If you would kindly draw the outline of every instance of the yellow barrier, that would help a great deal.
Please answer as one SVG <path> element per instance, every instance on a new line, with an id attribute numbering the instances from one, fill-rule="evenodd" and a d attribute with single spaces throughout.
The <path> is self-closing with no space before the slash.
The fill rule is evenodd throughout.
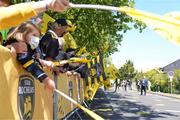
<path id="1" fill-rule="evenodd" d="M 13 57 L 8 49 L 1 46 L 0 47 L 0 61 L 1 65 L 0 70 L 1 74 L 0 75 L 0 97 L 1 95 L 0 104 L 0 119 L 31 119 L 52 120 L 53 118 L 53 93 L 47 90 L 45 90 L 43 84 L 34 78 L 27 72 L 23 69 L 21 65 L 16 61 L 15 57 Z M 65 74 L 61 74 L 57 76 L 57 88 L 64 93 L 71 97 L 76 101 L 81 102 L 84 100 L 85 93 L 84 92 L 87 87 L 85 81 L 77 76 L 68 76 Z M 71 102 L 66 100 L 62 97 L 58 95 L 58 111 L 57 118 L 60 119 L 62 118 L 72 111 L 77 106 L 72 104 Z M 49 76 L 53 79 L 52 71 L 45 70 L 48 75 Z"/>
<path id="2" fill-rule="evenodd" d="M 58 75 L 58 84 L 57 89 L 61 91 L 72 98 L 76 101 L 80 101 L 79 102 L 83 101 L 84 97 L 84 89 L 83 80 L 81 79 L 79 80 L 78 76 L 68 76 L 65 74 L 62 74 Z M 78 106 L 74 105 L 69 101 L 68 101 L 61 96 L 58 96 L 58 119 L 60 119 L 64 117 L 69 113 L 75 108 Z M 79 88 L 78 89 L 78 84 L 80 84 Z M 79 94 L 78 96 L 78 92 L 79 90 Z"/>
<path id="3" fill-rule="evenodd" d="M 1 65 L 0 70 L 1 74 L 0 75 L 0 97 L 1 95 L 0 104 L 1 108 L 0 109 L 0 119 L 18 119 L 22 118 L 20 116 L 24 117 L 24 119 L 28 118 L 37 119 L 53 119 L 53 94 L 49 91 L 44 89 L 44 85 L 37 80 L 36 80 L 28 73 L 24 70 L 23 70 L 22 66 L 18 64 L 16 60 L 10 53 L 8 49 L 1 46 L 0 47 L 0 61 Z M 78 101 L 78 96 L 77 98 L 78 90 L 78 80 L 76 76 L 71 76 L 69 77 L 64 74 L 60 74 L 58 78 L 58 89 L 71 96 L 72 93 L 72 98 Z M 59 112 L 61 113 L 59 118 L 61 118 L 75 108 L 71 103 L 63 98 L 60 97 L 59 101 L 58 101 L 60 105 Z M 23 96 L 24 95 L 18 95 L 18 90 L 20 91 L 20 94 L 28 90 L 33 93 L 26 94 Z M 46 71 L 51 78 L 53 78 L 51 72 Z M 83 86 L 82 81 L 80 79 L 81 85 L 80 89 L 82 90 Z M 81 98 L 81 100 L 84 99 L 83 94 L 80 94 Z M 21 85 L 18 89 L 18 84 L 21 83 Z M 24 85 L 25 83 L 30 85 Z"/>
<path id="4" fill-rule="evenodd" d="M 52 95 L 53 94 L 48 91 L 44 90 L 43 85 L 33 78 L 28 73 L 23 70 L 21 65 L 18 64 L 16 60 L 10 53 L 8 49 L 1 46 L 0 47 L 0 61 L 1 65 L 0 70 L 0 97 L 1 95 L 0 104 L 1 108 L 0 109 L 0 119 L 18 119 L 22 118 L 20 117 L 21 115 L 24 119 L 28 118 L 37 119 L 52 119 L 53 117 L 52 99 Z"/>

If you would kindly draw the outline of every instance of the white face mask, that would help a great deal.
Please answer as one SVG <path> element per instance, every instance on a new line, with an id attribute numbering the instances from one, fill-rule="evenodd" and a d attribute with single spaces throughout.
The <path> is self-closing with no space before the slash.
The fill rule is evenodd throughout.
<path id="1" fill-rule="evenodd" d="M 30 45 L 32 50 L 33 50 L 38 47 L 40 39 L 39 37 L 33 36 L 32 35 L 30 42 L 29 40 L 29 45 Z"/>

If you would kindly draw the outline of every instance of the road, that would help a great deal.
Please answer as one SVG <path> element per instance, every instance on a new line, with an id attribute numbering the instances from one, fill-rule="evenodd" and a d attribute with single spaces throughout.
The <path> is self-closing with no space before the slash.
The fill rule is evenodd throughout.
<path id="1" fill-rule="evenodd" d="M 109 89 L 111 90 L 105 91 L 101 88 L 100 88 L 96 94 L 94 99 L 89 104 L 89 109 L 90 109 L 95 112 L 102 117 L 107 120 L 180 120 L 180 99 L 170 98 L 172 97 L 166 97 L 155 94 L 150 94 L 148 92 L 146 96 L 145 96 L 134 90 L 130 90 L 124 91 L 121 87 L 118 92 L 114 92 L 114 88 Z M 92 120 L 92 118 L 88 116 L 88 115 L 81 111 L 79 111 L 82 120 Z M 76 114 L 75 116 L 73 116 L 69 119 L 68 120 L 76 119 L 78 120 L 78 118 Z"/>
<path id="2" fill-rule="evenodd" d="M 119 91 L 115 93 L 114 90 L 114 88 L 112 88 L 108 91 L 104 92 L 111 107 L 112 111 L 111 115 L 107 116 L 105 115 L 109 115 L 104 112 L 104 113 L 103 117 L 106 119 L 111 119 L 130 120 L 180 120 L 180 99 L 171 98 L 167 97 L 161 96 L 154 94 L 140 95 L 140 93 L 136 91 L 131 91 L 133 90 L 124 91 L 121 87 Z"/>

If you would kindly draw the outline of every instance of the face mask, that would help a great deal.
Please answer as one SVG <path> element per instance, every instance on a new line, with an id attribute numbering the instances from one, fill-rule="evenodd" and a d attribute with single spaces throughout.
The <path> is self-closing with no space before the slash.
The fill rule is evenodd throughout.
<path id="1" fill-rule="evenodd" d="M 29 40 L 29 45 L 30 45 L 32 50 L 33 50 L 38 47 L 40 39 L 39 37 L 33 36 L 32 35 L 30 42 Z"/>

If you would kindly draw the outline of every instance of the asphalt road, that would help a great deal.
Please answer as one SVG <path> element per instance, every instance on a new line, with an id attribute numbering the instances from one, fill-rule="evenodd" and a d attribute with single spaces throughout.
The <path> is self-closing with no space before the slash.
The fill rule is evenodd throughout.
<path id="1" fill-rule="evenodd" d="M 130 90 L 124 91 L 121 87 L 119 91 L 115 93 L 114 90 L 114 88 L 112 88 L 108 91 L 104 91 L 107 101 L 109 101 L 110 107 L 109 112 L 111 108 L 112 110 L 111 115 L 106 114 L 106 112 L 109 110 L 106 107 L 107 111 L 104 109 L 103 115 L 102 113 L 100 113 L 105 119 L 109 119 L 130 120 L 180 120 L 180 99 L 171 98 L 157 95 L 153 94 L 148 94 L 145 96 L 140 94 L 139 92 Z"/>
<path id="2" fill-rule="evenodd" d="M 131 90 L 124 91 L 124 90 L 120 88 L 119 92 L 114 92 L 114 88 L 109 89 L 111 90 L 105 91 L 101 88 L 100 88 L 96 94 L 94 100 L 89 102 L 88 103 L 89 109 L 90 109 L 102 117 L 107 120 L 180 120 L 180 99 L 170 98 L 172 97 L 166 97 L 154 94 L 148 94 L 148 92 L 146 96 L 140 94 L 139 92 Z M 69 120 L 75 120 L 73 119 L 80 120 L 92 120 L 92 118 L 80 110 L 77 112 L 80 114 L 81 118 L 77 117 L 77 114 L 75 114 L 68 119 Z"/>

